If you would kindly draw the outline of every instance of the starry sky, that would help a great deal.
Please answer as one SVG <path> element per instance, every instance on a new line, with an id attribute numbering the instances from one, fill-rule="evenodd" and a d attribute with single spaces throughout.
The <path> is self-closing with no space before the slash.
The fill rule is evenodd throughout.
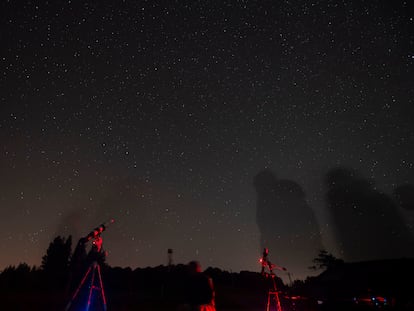
<path id="1" fill-rule="evenodd" d="M 389 195 L 400 184 L 414 184 L 414 6 L 408 1 L 363 0 L 277 1 L 95 1 L 2 1 L 0 5 L 0 113 L 0 268 L 21 262 L 38 266 L 50 242 L 58 235 L 73 236 L 74 242 L 108 219 L 116 220 L 103 234 L 108 263 L 114 266 L 146 267 L 167 264 L 167 249 L 173 249 L 173 263 L 185 263 L 196 258 L 205 267 L 212 266 L 235 272 L 242 270 L 260 271 L 261 231 L 257 221 L 258 195 L 254 185 L 255 176 L 264 170 L 270 170 L 277 178 L 294 181 L 303 191 L 304 199 L 315 216 L 324 248 L 336 255 L 342 255 L 333 233 L 334 225 L 326 201 L 325 175 L 336 166 L 356 169 L 363 178 L 375 181 L 375 189 Z M 270 258 L 289 269 L 290 247 L 270 251 Z M 413 234 L 413 210 L 399 209 L 405 224 Z M 306 277 L 307 267 L 290 272 L 297 278 Z M 307 214 L 298 213 L 297 219 L 304 222 Z M 284 262 L 279 262 L 276 253 L 283 253 Z"/>

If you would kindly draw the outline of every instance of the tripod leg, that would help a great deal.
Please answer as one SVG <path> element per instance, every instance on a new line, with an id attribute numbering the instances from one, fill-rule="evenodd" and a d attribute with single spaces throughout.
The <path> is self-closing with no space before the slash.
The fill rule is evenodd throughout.
<path id="1" fill-rule="evenodd" d="M 93 269 L 91 280 L 89 291 L 88 301 L 86 311 L 89 311 L 90 305 L 91 305 L 92 293 L 94 289 L 95 274 L 97 265 L 94 262 Z"/>
<path id="2" fill-rule="evenodd" d="M 279 297 L 279 293 L 277 289 L 275 278 L 272 279 L 273 283 L 273 294 L 275 295 L 274 299 L 275 299 L 277 311 L 282 311 L 282 310 Z"/>
<path id="3" fill-rule="evenodd" d="M 270 309 L 270 295 L 271 297 L 270 291 L 268 291 L 268 295 L 267 304 L 266 311 L 269 311 Z"/>
<path id="4" fill-rule="evenodd" d="M 278 311 L 282 311 L 282 310 L 279 297 L 279 293 L 277 292 L 276 291 L 275 297 L 277 305 L 277 307 Z"/>
<path id="5" fill-rule="evenodd" d="M 103 285 L 103 281 L 102 280 L 100 267 L 99 265 L 97 266 L 98 270 L 98 274 L 100 286 L 101 292 L 103 303 L 103 305 L 104 311 L 108 310 L 107 309 L 106 299 Z"/>
<path id="6" fill-rule="evenodd" d="M 70 308 L 72 303 L 76 298 L 79 293 L 79 292 L 88 276 L 91 271 L 92 267 L 89 267 L 87 271 L 81 281 L 75 292 L 65 309 L 65 311 L 68 311 Z"/>

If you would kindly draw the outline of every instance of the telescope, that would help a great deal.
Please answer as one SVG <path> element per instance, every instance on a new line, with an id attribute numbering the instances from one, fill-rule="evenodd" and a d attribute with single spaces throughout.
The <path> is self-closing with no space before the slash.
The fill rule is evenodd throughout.
<path id="1" fill-rule="evenodd" d="M 265 273 L 265 269 L 268 268 L 271 274 L 273 274 L 273 269 L 277 268 L 275 269 L 282 271 L 286 271 L 288 270 L 284 267 L 282 267 L 270 262 L 268 259 L 269 250 L 266 248 L 264 248 L 263 255 L 259 260 L 262 266 L 262 270 L 261 273 L 263 274 Z"/>
<path id="2" fill-rule="evenodd" d="M 268 258 L 269 250 L 265 247 L 263 251 L 263 255 L 259 260 L 262 266 L 261 273 L 261 274 L 265 276 L 266 278 L 270 276 L 272 281 L 272 287 L 268 289 L 268 294 L 266 310 L 268 311 L 270 310 L 271 300 L 272 296 L 274 299 L 275 304 L 275 308 L 274 310 L 278 311 L 282 311 L 282 307 L 280 302 L 279 293 L 275 279 L 275 275 L 273 271 L 274 267 L 275 268 L 282 271 L 286 271 L 286 268 L 282 267 L 279 266 L 270 262 Z M 269 273 L 265 271 L 266 269 L 267 267 L 269 271 Z"/>
<path id="3" fill-rule="evenodd" d="M 100 264 L 99 263 L 105 254 L 102 249 L 102 244 L 103 240 L 101 236 L 102 232 L 111 224 L 114 223 L 114 218 L 108 221 L 103 223 L 94 229 L 87 235 L 80 239 L 74 253 L 80 254 L 82 250 L 85 251 L 85 243 L 92 240 L 92 248 L 88 256 L 90 256 L 91 263 L 80 283 L 66 307 L 65 311 L 78 310 L 82 306 L 81 310 L 92 310 L 97 310 L 98 307 L 102 307 L 103 311 L 107 311 L 106 299 L 102 281 Z M 87 295 L 82 295 L 78 296 L 80 292 L 85 293 L 87 290 Z M 98 291 L 98 294 L 91 295 L 93 291 Z M 83 300 L 83 296 L 87 298 L 84 302 Z M 74 254 L 73 258 L 77 258 Z"/>
<path id="4" fill-rule="evenodd" d="M 81 239 L 85 243 L 91 240 L 91 239 L 95 239 L 99 237 L 102 232 L 111 224 L 114 223 L 114 219 L 110 219 L 110 220 L 102 224 L 91 231 L 88 235 Z"/>

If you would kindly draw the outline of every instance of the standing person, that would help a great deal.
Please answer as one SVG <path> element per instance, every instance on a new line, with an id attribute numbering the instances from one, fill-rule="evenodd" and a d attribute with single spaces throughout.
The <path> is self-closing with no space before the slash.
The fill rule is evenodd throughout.
<path id="1" fill-rule="evenodd" d="M 191 261 L 188 265 L 189 270 L 188 295 L 188 301 L 191 311 L 216 311 L 215 304 L 215 294 L 214 287 L 212 279 L 202 272 L 200 263 L 196 261 Z"/>

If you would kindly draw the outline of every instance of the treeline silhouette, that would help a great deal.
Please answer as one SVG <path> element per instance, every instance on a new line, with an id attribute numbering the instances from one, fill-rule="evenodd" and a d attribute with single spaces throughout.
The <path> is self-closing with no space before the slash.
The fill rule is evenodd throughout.
<path id="1" fill-rule="evenodd" d="M 98 261 L 102 269 L 102 274 L 109 310 L 178 310 L 185 303 L 188 277 L 188 264 L 167 265 L 134 269 L 109 266 L 105 261 L 105 257 L 96 258 L 92 249 L 87 253 L 83 242 L 78 244 L 72 253 L 72 236 L 66 237 L 57 236 L 49 245 L 40 267 L 31 267 L 24 263 L 14 266 L 9 266 L 0 273 L 0 307 L 10 310 L 64 310 L 78 286 L 87 269 L 94 262 Z M 213 279 L 216 295 L 217 310 L 240 310 L 265 309 L 267 301 L 267 292 L 272 286 L 271 278 L 258 272 L 244 271 L 236 273 L 225 271 L 218 268 L 210 267 L 203 272 Z M 279 277 L 275 276 L 277 287 L 284 294 L 296 292 L 296 294 L 303 290 L 305 282 L 297 282 L 291 287 L 287 286 Z M 320 256 L 318 263 L 324 267 L 328 267 L 334 262 L 333 257 Z M 313 299 L 301 302 L 307 310 L 316 310 L 316 303 Z M 289 299 L 281 299 L 284 305 L 290 304 Z M 297 301 L 297 310 L 301 310 Z"/>
<path id="2" fill-rule="evenodd" d="M 23 262 L 17 266 L 8 266 L 0 275 L 0 308 L 10 310 L 64 310 L 71 298 L 74 291 L 79 284 L 79 271 L 73 269 L 70 258 L 65 256 L 67 248 L 62 250 L 61 246 L 69 247 L 71 238 L 66 239 L 58 236 L 50 245 L 41 267 L 30 267 Z M 187 264 L 182 264 L 132 269 L 130 268 L 112 267 L 104 263 L 101 263 L 104 286 L 107 298 L 108 310 L 178 310 L 185 303 L 188 274 Z M 218 268 L 209 267 L 204 272 L 212 278 L 215 286 L 217 310 L 250 310 L 254 308 L 265 309 L 267 290 L 270 286 L 269 281 L 259 273 L 246 271 L 235 273 L 224 271 Z M 287 289 L 280 278 L 275 278 L 280 289 Z"/>
<path id="3" fill-rule="evenodd" d="M 284 311 L 305 311 L 380 310 L 406 311 L 411 310 L 414 303 L 410 284 L 414 278 L 414 259 L 408 259 L 377 261 L 369 261 L 358 263 L 347 263 L 322 249 L 314 260 L 314 268 L 323 271 L 318 277 L 309 277 L 305 280 L 295 280 L 292 284 L 286 285 L 276 276 L 276 281 Z M 180 310 L 186 296 L 188 269 L 187 264 L 182 264 L 131 269 L 131 268 L 112 267 L 101 262 L 102 272 L 109 310 L 154 310 Z M 49 257 L 55 245 L 69 245 L 70 238 L 66 239 L 57 237 L 52 243 L 41 267 L 30 267 L 24 263 L 6 268 L 0 275 L 0 306 L 2 310 L 64 310 L 77 284 L 73 279 L 70 261 L 63 260 L 64 256 Z M 204 271 L 214 280 L 217 310 L 225 311 L 236 310 L 266 310 L 268 291 L 271 287 L 271 279 L 257 272 L 244 271 L 234 273 L 210 267 Z M 384 299 L 387 304 L 377 304 L 373 299 Z M 66 269 L 60 270 L 62 262 L 67 262 Z M 56 272 L 46 266 L 59 268 L 60 274 Z M 58 250 L 63 253 L 63 249 Z"/>

